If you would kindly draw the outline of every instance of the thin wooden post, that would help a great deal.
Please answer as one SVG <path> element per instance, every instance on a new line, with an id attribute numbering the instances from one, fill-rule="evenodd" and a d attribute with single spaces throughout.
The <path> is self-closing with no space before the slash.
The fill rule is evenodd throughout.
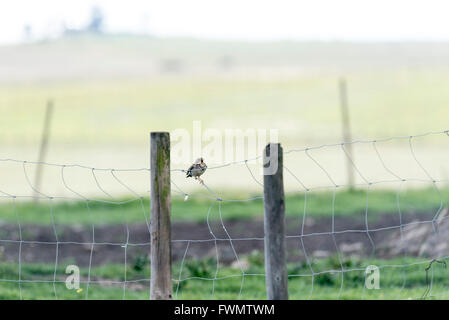
<path id="1" fill-rule="evenodd" d="M 150 222 L 151 244 L 151 276 L 150 299 L 155 300 L 167 300 L 172 299 L 171 260 L 171 225 L 170 221 L 171 209 L 171 193 L 170 189 L 171 185 L 170 174 L 170 137 L 168 132 L 152 132 L 150 136 L 151 162 L 150 166 L 151 172 L 151 195 Z"/>
<path id="2" fill-rule="evenodd" d="M 346 80 L 342 77 L 339 81 L 339 87 L 340 103 L 342 118 L 342 126 L 343 142 L 351 142 L 352 138 L 350 125 L 350 121 L 348 105 L 347 90 Z M 352 144 L 345 144 L 344 147 L 347 153 L 346 161 L 347 173 L 347 183 L 351 191 L 354 187 L 355 182 L 354 177 L 354 168 L 351 159 L 353 159 Z"/>
<path id="3" fill-rule="evenodd" d="M 50 132 L 51 123 L 53 112 L 53 101 L 48 99 L 47 103 L 44 121 L 42 134 L 40 147 L 38 157 L 38 163 L 37 165 L 34 186 L 35 191 L 34 194 L 34 202 L 38 202 L 38 194 L 39 194 L 36 190 L 40 191 L 41 187 L 41 183 L 43 174 L 43 167 L 42 163 L 44 162 L 46 157 Z"/>
<path id="4" fill-rule="evenodd" d="M 286 258 L 285 225 L 285 204 L 283 180 L 283 153 L 280 144 L 267 144 L 264 154 L 264 230 L 265 236 L 264 240 L 265 254 L 265 268 L 267 296 L 268 300 L 288 300 L 288 292 Z"/>

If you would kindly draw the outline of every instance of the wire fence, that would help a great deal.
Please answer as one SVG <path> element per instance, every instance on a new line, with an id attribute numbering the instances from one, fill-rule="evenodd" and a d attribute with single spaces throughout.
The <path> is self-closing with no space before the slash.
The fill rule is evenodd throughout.
<path id="1" fill-rule="evenodd" d="M 445 261 L 449 256 L 448 239 L 445 185 L 449 180 L 436 177 L 416 151 L 415 142 L 426 137 L 448 138 L 448 130 L 418 135 L 332 144 L 285 151 L 284 174 L 297 183 L 297 188 L 286 191 L 289 212 L 287 221 L 288 277 L 291 297 L 310 299 L 323 297 L 394 298 L 445 298 L 448 293 L 449 279 L 444 271 Z M 50 285 L 51 296 L 57 299 L 71 298 L 67 294 L 65 268 L 71 260 L 75 264 L 82 260 L 86 267 L 82 269 L 80 282 L 84 292 L 78 291 L 85 299 L 103 297 L 117 298 L 117 294 L 101 296 L 92 292 L 92 287 L 119 290 L 121 298 L 140 298 L 135 292 L 148 292 L 151 279 L 146 261 L 151 243 L 148 201 L 149 192 L 147 186 L 131 187 L 120 174 L 131 173 L 141 175 L 149 187 L 150 168 L 127 169 L 97 168 L 73 164 L 66 165 L 10 159 L 0 159 L 0 165 L 10 164 L 21 166 L 23 176 L 33 195 L 24 195 L 0 189 L 1 197 L 4 201 L 4 219 L 0 236 L 3 258 L 0 284 L 8 284 L 11 292 L 15 289 L 20 299 L 36 298 L 30 285 Z M 245 210 L 246 205 L 253 204 L 259 212 L 263 211 L 263 193 L 246 198 L 225 198 L 213 185 L 203 184 L 204 193 L 186 191 L 179 181 L 185 180 L 185 169 L 172 169 L 172 193 L 184 198 L 186 204 L 193 199 L 201 199 L 195 210 L 205 210 L 201 220 L 194 225 L 180 224 L 172 239 L 176 266 L 172 275 L 174 298 L 188 298 L 189 284 L 196 294 L 204 298 L 218 298 L 217 289 L 221 283 L 234 282 L 226 291 L 226 296 L 238 299 L 252 297 L 264 298 L 264 292 L 253 292 L 259 288 L 255 283 L 265 282 L 264 268 L 252 268 L 248 258 L 254 249 L 263 250 L 264 235 L 261 220 L 232 221 L 226 218 L 225 208 L 230 204 L 240 205 L 239 210 Z M 381 144 L 396 141 L 406 142 L 411 161 L 407 165 L 415 165 L 425 177 L 407 177 L 392 168 L 379 148 Z M 353 185 L 341 183 L 314 152 L 318 150 L 326 151 L 331 148 L 340 148 L 342 153 L 351 164 L 358 178 Z M 58 170 L 62 189 L 70 196 L 52 194 L 36 189 L 31 182 L 29 170 L 30 166 L 45 166 Z M 403 194 L 409 182 L 428 186 L 434 203 L 420 216 L 409 214 L 417 209 L 404 208 Z M 351 158 L 345 148 L 348 144 L 369 146 L 374 154 L 373 161 L 382 167 L 388 177 L 384 179 L 370 179 L 355 159 Z M 373 221 L 369 203 L 376 200 L 377 190 L 395 187 L 395 218 L 384 221 Z M 306 159 L 328 179 L 327 185 L 311 186 L 302 179 L 302 172 L 290 167 L 299 154 Z M 66 175 L 71 168 L 88 172 L 92 181 L 104 198 L 94 197 L 84 194 L 82 185 L 72 186 Z M 260 157 L 208 167 L 206 177 L 219 170 L 243 165 L 254 184 L 263 190 L 263 184 L 249 164 Z M 357 214 L 358 223 L 345 223 L 353 219 L 338 201 L 349 188 L 358 188 L 351 200 L 365 203 Z M 383 289 L 381 296 L 365 285 L 370 275 L 366 270 L 372 264 L 378 268 Z M 132 197 L 124 200 L 114 195 L 101 180 L 106 175 Z M 431 242 L 430 249 L 418 253 L 413 249 L 423 239 Z M 75 216 L 62 204 L 75 202 L 83 216 Z M 110 227 L 102 218 L 116 215 L 121 227 Z M 199 261 L 204 258 L 210 258 L 208 263 L 192 271 L 189 261 Z M 39 223 L 46 211 L 49 218 L 45 233 Z M 101 268 L 109 263 L 114 264 L 114 268 L 105 272 Z M 321 218 L 316 217 L 317 209 L 326 215 Z M 48 269 L 35 265 L 44 261 Z M 209 283 L 205 286 L 197 287 L 192 283 Z M 208 236 L 197 230 L 206 227 Z M 82 232 L 71 232 L 73 228 L 82 228 Z M 290 197 L 297 197 L 295 202 L 289 202 Z M 143 272 L 134 272 L 135 266 Z M 30 200 L 39 200 L 31 205 Z M 198 229 L 188 230 L 193 225 Z M 80 227 L 78 220 L 84 221 Z"/>

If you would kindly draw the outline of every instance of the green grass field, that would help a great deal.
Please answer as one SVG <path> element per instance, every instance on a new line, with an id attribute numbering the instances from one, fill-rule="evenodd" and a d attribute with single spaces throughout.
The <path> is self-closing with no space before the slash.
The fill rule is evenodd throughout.
<path id="1" fill-rule="evenodd" d="M 47 99 L 53 98 L 56 108 L 52 131 L 52 143 L 57 145 L 67 143 L 89 147 L 103 144 L 136 146 L 145 145 L 150 130 L 156 131 L 160 130 L 171 131 L 178 128 L 192 129 L 192 121 L 201 120 L 204 128 L 215 128 L 222 130 L 229 128 L 280 128 L 280 140 L 289 146 L 299 146 L 341 142 L 341 125 L 336 75 L 315 76 L 305 74 L 286 79 L 224 78 L 219 75 L 206 75 L 199 77 L 185 76 L 143 80 L 111 80 L 93 83 L 67 83 L 7 86 L 0 89 L 0 107 L 3 114 L 3 124 L 18 123 L 17 127 L 11 125 L 2 138 L 3 143 L 28 145 L 38 142 L 41 131 L 43 115 Z M 446 102 L 449 98 L 446 88 L 449 81 L 449 70 L 436 70 L 432 75 L 420 70 L 402 71 L 390 74 L 384 71 L 360 72 L 349 77 L 351 116 L 353 136 L 359 138 L 377 138 L 398 135 L 418 134 L 423 132 L 448 129 L 443 119 L 448 117 Z M 382 127 L 370 120 L 374 118 L 384 119 Z"/>
<path id="2" fill-rule="evenodd" d="M 343 260 L 344 274 L 342 281 L 340 261 L 335 257 L 313 262 L 314 271 L 318 273 L 313 278 L 313 288 L 310 267 L 305 263 L 290 263 L 288 267 L 290 299 L 446 299 L 448 294 L 449 280 L 446 269 L 436 263 L 433 267 L 433 275 L 427 283 L 425 269 L 429 264 L 430 260 L 413 258 L 384 260 L 374 259 L 359 260 L 352 258 Z M 56 280 L 53 285 L 55 270 L 53 265 L 33 264 L 23 264 L 21 270 L 22 283 L 18 284 L 18 264 L 2 263 L 0 269 L 0 299 L 73 299 L 149 299 L 149 271 L 148 266 L 136 263 L 129 265 L 126 271 L 127 282 L 124 286 L 125 269 L 123 265 L 108 265 L 92 268 L 90 274 L 91 283 L 87 284 L 88 268 L 81 269 L 81 291 L 67 289 L 64 282 L 66 275 L 63 267 L 56 268 Z M 259 254 L 252 254 L 247 259 L 249 263 L 244 276 L 238 267 L 220 267 L 216 274 L 216 262 L 212 259 L 200 261 L 185 260 L 179 282 L 180 262 L 173 266 L 173 293 L 175 299 L 266 299 L 263 256 Z M 365 268 L 369 265 L 376 265 L 380 267 L 380 289 L 364 290 L 365 278 Z M 431 291 L 427 296 L 426 292 L 431 286 Z"/>
<path id="3" fill-rule="evenodd" d="M 426 269 L 431 258 L 399 257 L 391 259 L 342 257 L 342 264 L 345 271 L 342 283 L 340 261 L 336 255 L 329 258 L 313 258 L 311 262 L 314 273 L 312 288 L 311 268 L 305 261 L 288 264 L 290 299 L 421 299 L 430 286 L 426 279 Z M 105 264 L 92 267 L 90 274 L 91 283 L 87 286 L 89 271 L 85 266 L 81 268 L 81 291 L 69 290 L 65 287 L 65 266 L 74 262 L 60 260 L 55 273 L 54 264 L 49 264 L 22 262 L 20 278 L 24 281 L 19 284 L 19 266 L 17 262 L 1 261 L 0 266 L 0 299 L 56 299 L 147 299 L 149 292 L 149 263 L 146 256 L 138 255 L 128 261 L 126 268 L 124 264 Z M 188 258 L 183 262 L 175 261 L 172 271 L 173 291 L 176 299 L 265 299 L 264 259 L 261 252 L 254 251 L 239 257 L 244 267 L 244 278 L 238 265 L 220 264 L 218 270 L 215 258 L 194 259 Z M 93 216 L 96 225 L 113 226 L 124 222 L 124 212 L 128 223 L 145 224 L 142 206 L 146 208 L 147 216 L 149 204 L 147 200 L 136 199 L 120 205 L 89 201 L 89 205 L 92 215 L 88 214 L 86 202 L 53 203 L 52 210 L 57 226 L 91 225 Z M 23 230 L 29 225 L 51 226 L 48 202 L 33 204 L 16 200 L 16 212 L 13 204 L 4 203 L 0 207 L 1 223 L 15 225 L 19 216 Z M 192 221 L 205 225 L 208 208 L 216 200 L 192 196 L 186 202 L 175 196 L 172 204 L 173 222 Z M 433 189 L 418 190 L 412 189 L 401 194 L 401 204 L 404 215 L 413 212 L 436 212 L 441 201 Z M 363 217 L 366 209 L 366 192 L 358 190 L 336 193 L 335 216 Z M 238 221 L 261 218 L 263 214 L 261 199 L 247 202 L 222 202 L 222 219 Z M 370 195 L 369 210 L 369 219 L 374 220 L 381 214 L 397 212 L 397 195 L 395 191 L 373 190 Z M 307 218 L 331 217 L 332 192 L 311 192 L 308 197 Z M 440 264 L 434 263 L 430 299 L 446 299 L 449 282 L 448 271 Z M 287 217 L 301 220 L 304 207 L 304 194 L 287 195 Z M 380 266 L 380 290 L 364 290 L 365 276 L 364 269 L 369 265 Z M 445 189 L 441 191 L 443 203 L 449 197 L 449 190 Z M 210 220 L 219 219 L 219 215 L 211 215 Z M 124 286 L 125 272 L 127 282 Z M 238 197 L 232 194 L 228 197 Z"/>
<path id="4" fill-rule="evenodd" d="M 50 206 L 57 225 L 89 225 L 93 222 L 100 225 L 122 224 L 126 221 L 130 223 L 145 223 L 145 217 L 149 219 L 149 199 L 143 198 L 118 200 L 114 202 L 107 202 L 91 200 L 87 201 L 60 202 L 53 200 L 42 200 L 38 203 L 16 200 L 0 204 L 0 222 L 5 223 L 16 224 L 18 219 L 24 224 L 51 225 Z M 368 208 L 368 218 L 375 219 L 377 215 L 387 213 L 396 213 L 398 209 L 398 191 L 384 190 L 373 190 L 368 193 L 363 190 L 335 192 L 334 212 L 335 216 L 359 217 L 364 216 Z M 445 188 L 438 193 L 433 189 L 412 189 L 399 191 L 399 203 L 403 212 L 416 212 L 420 213 L 431 212 L 436 212 L 441 203 L 446 204 L 449 197 L 449 189 Z M 221 204 L 222 218 L 228 220 L 251 219 L 263 217 L 263 200 L 260 194 L 250 195 L 246 198 L 236 193 L 232 193 L 223 197 Z M 212 205 L 218 206 L 216 200 L 204 194 L 191 195 L 186 202 L 182 197 L 174 195 L 172 201 L 172 221 L 187 221 L 206 222 L 208 208 Z M 333 191 L 312 191 L 307 194 L 306 214 L 310 217 L 332 217 Z M 286 217 L 302 219 L 304 212 L 304 204 L 305 196 L 303 192 L 286 194 Z M 219 216 L 215 214 L 210 216 L 210 220 L 218 220 Z"/>

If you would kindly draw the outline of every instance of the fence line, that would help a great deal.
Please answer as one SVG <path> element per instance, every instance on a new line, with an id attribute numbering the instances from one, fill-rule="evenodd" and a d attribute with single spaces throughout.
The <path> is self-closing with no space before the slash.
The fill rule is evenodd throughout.
<path id="1" fill-rule="evenodd" d="M 414 225 L 431 225 L 434 234 L 438 237 L 437 225 L 449 216 L 439 217 L 444 207 L 443 196 L 438 184 L 449 182 L 447 179 L 435 179 L 419 159 L 414 148 L 412 141 L 417 138 L 433 135 L 448 135 L 448 130 L 411 136 L 393 137 L 375 140 L 359 140 L 345 143 L 324 145 L 299 149 L 292 149 L 284 152 L 284 157 L 302 152 L 329 178 L 330 185 L 314 187 L 306 186 L 297 174 L 284 165 L 284 170 L 298 182 L 298 189 L 289 193 L 304 194 L 304 206 L 302 212 L 302 222 L 297 235 L 285 235 L 285 239 L 298 240 L 310 273 L 292 273 L 287 275 L 288 279 L 311 277 L 311 286 L 309 298 L 313 297 L 315 279 L 324 274 L 341 274 L 341 279 L 338 296 L 341 296 L 344 286 L 344 275 L 350 272 L 363 272 L 364 268 L 355 267 L 346 268 L 343 263 L 342 254 L 336 239 L 337 235 L 352 233 L 366 233 L 372 247 L 372 256 L 377 249 L 371 235 L 377 232 L 392 230 L 399 230 L 401 237 L 400 243 L 404 245 L 404 229 Z M 97 168 L 73 164 L 57 164 L 9 159 L 0 159 L 0 162 L 11 162 L 22 164 L 24 177 L 29 187 L 39 195 L 28 196 L 11 194 L 0 190 L 0 197 L 12 199 L 17 221 L 18 239 L 0 239 L 0 243 L 18 244 L 18 279 L 0 279 L 1 282 L 18 284 L 20 295 L 22 299 L 22 284 L 31 283 L 48 283 L 53 285 L 54 297 L 58 298 L 56 284 L 65 283 L 57 277 L 59 258 L 59 248 L 63 245 L 80 245 L 89 247 L 88 279 L 79 281 L 87 286 L 85 298 L 89 299 L 89 285 L 94 284 L 108 284 L 121 285 L 123 289 L 123 298 L 126 298 L 128 284 L 136 283 L 151 283 L 151 278 L 127 279 L 127 247 L 145 247 L 151 245 L 151 241 L 135 242 L 130 241 L 130 230 L 126 218 L 126 212 L 122 210 L 127 239 L 121 242 L 108 242 L 96 241 L 95 232 L 96 228 L 92 210 L 88 203 L 96 202 L 120 206 L 136 201 L 140 202 L 142 213 L 148 228 L 148 239 L 151 233 L 149 219 L 143 200 L 149 195 L 141 195 L 118 177 L 116 173 L 128 171 L 151 173 L 150 168 L 127 169 Z M 246 199 L 225 199 L 215 192 L 211 186 L 203 185 L 208 195 L 185 192 L 171 179 L 174 192 L 187 197 L 205 197 L 214 201 L 208 208 L 205 219 L 211 238 L 205 239 L 174 239 L 171 243 L 185 243 L 186 247 L 181 260 L 178 278 L 171 277 L 170 281 L 175 285 L 174 297 L 177 298 L 182 282 L 193 280 L 212 281 L 212 298 L 215 293 L 217 281 L 241 277 L 240 287 L 237 297 L 242 298 L 246 277 L 267 277 L 262 273 L 246 273 L 234 243 L 241 241 L 265 241 L 266 237 L 233 238 L 226 225 L 227 221 L 223 220 L 222 202 L 247 202 L 266 199 L 265 195 L 257 196 Z M 352 184 L 357 187 L 366 186 L 365 229 L 355 229 L 335 230 L 335 206 L 337 191 L 350 185 L 338 185 L 325 167 L 314 157 L 310 155 L 310 151 L 334 146 L 340 146 L 357 173 L 364 182 Z M 57 225 L 53 209 L 53 200 L 79 200 L 84 201 L 89 215 L 92 219 L 91 241 L 65 241 L 58 238 Z M 404 222 L 401 206 L 400 193 L 405 182 L 422 182 L 431 184 L 439 198 L 439 206 L 430 220 Z M 48 200 L 54 241 L 26 240 L 23 234 L 23 225 L 17 206 L 18 199 L 34 199 L 36 198 Z M 399 183 L 396 196 L 399 224 L 390 226 L 374 228 L 369 227 L 369 205 L 371 186 L 385 183 Z M 397 139 L 408 139 L 410 152 L 415 162 L 428 179 L 405 178 L 395 172 L 388 167 L 377 147 L 378 143 L 391 141 Z M 55 246 L 55 261 L 52 279 L 43 280 L 37 279 L 23 279 L 23 245 L 30 244 L 50 245 Z M 124 250 L 124 264 L 123 281 L 92 279 L 91 272 L 95 246 L 121 246 Z M 306 232 L 307 206 L 311 192 L 326 189 L 332 191 L 331 212 L 331 230 L 326 232 Z M 371 144 L 382 166 L 395 179 L 374 181 L 367 180 L 356 164 L 343 147 L 347 144 Z M 44 194 L 31 183 L 27 170 L 27 164 L 35 164 L 61 167 L 61 179 L 64 186 L 74 197 L 63 197 Z M 213 277 L 182 277 L 191 244 L 213 242 L 216 265 Z M 308 253 L 304 239 L 316 236 L 331 236 L 336 250 L 339 267 L 327 270 L 315 270 L 312 255 Z M 106 200 L 89 198 L 68 185 L 64 175 L 64 170 L 73 167 L 90 170 L 97 188 L 111 200 Z M 114 180 L 135 196 L 129 200 L 118 200 L 108 193 L 94 171 L 109 171 Z M 228 242 L 240 271 L 234 275 L 219 276 L 220 259 L 218 246 L 219 242 Z M 408 267 L 429 264 L 435 258 L 446 260 L 449 256 L 445 255 L 410 263 L 380 265 L 379 269 L 392 268 L 402 269 L 404 273 Z M 249 161 L 259 158 L 231 162 L 223 165 L 208 168 L 209 171 L 243 163 L 248 171 L 248 176 L 257 184 L 263 186 L 256 178 L 248 165 Z M 211 209 L 218 206 L 219 222 L 225 237 L 217 236 L 211 225 Z M 185 170 L 173 168 L 170 172 L 176 174 L 184 174 Z M 405 276 L 402 288 L 398 295 L 404 290 L 406 282 Z M 428 296 L 438 297 L 446 294 L 433 295 L 431 291 Z M 430 280 L 430 286 L 433 286 L 433 276 Z"/>

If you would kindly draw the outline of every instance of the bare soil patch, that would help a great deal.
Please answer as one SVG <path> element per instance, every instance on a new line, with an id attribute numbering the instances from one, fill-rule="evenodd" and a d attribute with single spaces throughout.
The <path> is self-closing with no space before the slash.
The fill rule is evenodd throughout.
<path id="1" fill-rule="evenodd" d="M 52 263 L 56 262 L 56 251 L 59 264 L 71 262 L 88 267 L 92 250 L 92 265 L 101 265 L 111 263 L 125 263 L 125 257 L 128 264 L 133 264 L 137 257 L 150 254 L 150 237 L 147 225 L 128 225 L 129 236 L 125 225 L 97 226 L 95 229 L 77 226 L 57 226 L 57 240 L 52 226 L 22 225 L 22 244 L 20 248 L 20 238 L 17 225 L 0 225 L 0 256 L 2 261 L 19 261 L 19 248 L 21 252 L 21 263 L 35 262 Z M 304 261 L 306 256 L 317 258 L 331 256 L 338 251 L 343 254 L 361 256 L 374 255 L 379 258 L 388 258 L 391 254 L 391 250 L 383 250 L 386 239 L 395 239 L 394 235 L 400 230 L 399 214 L 381 214 L 375 221 L 366 222 L 363 215 L 356 217 L 335 217 L 334 221 L 330 218 L 307 218 L 303 225 L 302 219 L 287 219 L 287 244 L 289 261 Z M 175 222 L 172 227 L 173 251 L 173 261 L 180 261 L 184 256 L 188 259 L 219 258 L 221 263 L 233 263 L 236 259 L 235 255 L 241 256 L 256 250 L 263 251 L 263 219 L 229 220 L 221 224 L 219 220 L 211 222 L 209 228 L 206 222 Z M 432 213 L 408 213 L 402 215 L 402 225 L 418 221 L 431 225 Z"/>

